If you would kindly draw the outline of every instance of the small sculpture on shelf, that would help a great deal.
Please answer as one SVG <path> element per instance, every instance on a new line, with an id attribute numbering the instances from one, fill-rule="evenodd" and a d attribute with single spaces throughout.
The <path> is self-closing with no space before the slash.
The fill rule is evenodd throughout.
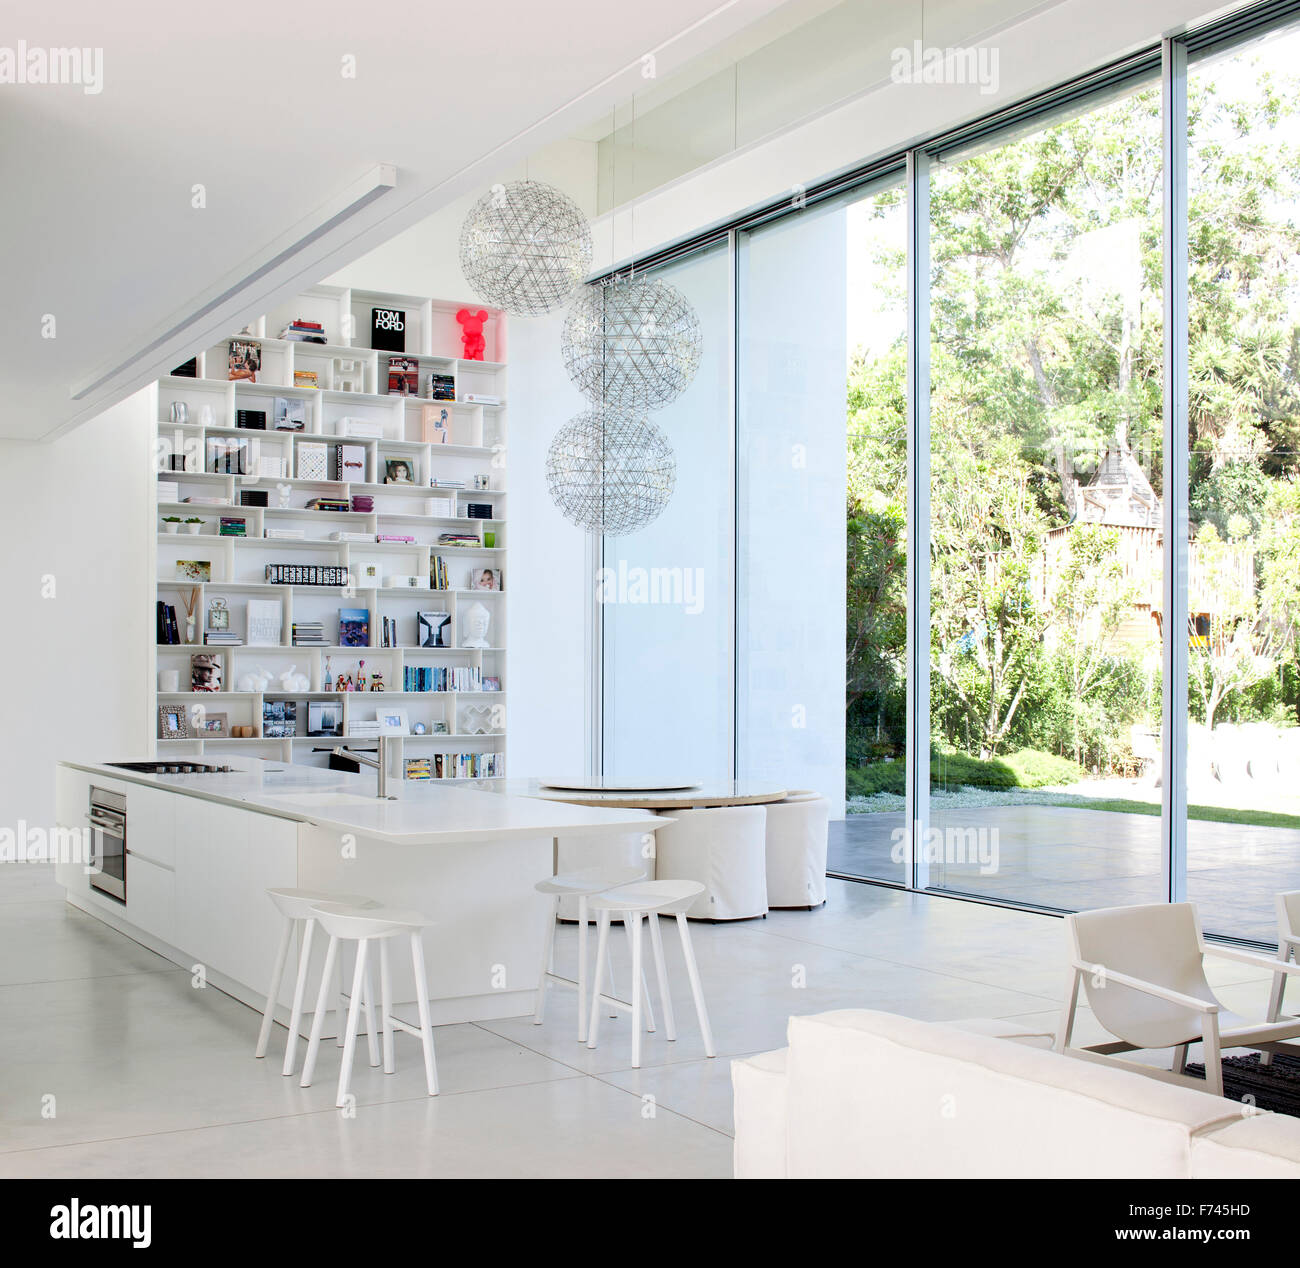
<path id="1" fill-rule="evenodd" d="M 357 675 L 355 682 L 355 690 L 359 692 L 366 692 L 366 676 L 364 670 L 365 661 L 361 659 L 358 663 Z"/>
<path id="2" fill-rule="evenodd" d="M 383 692 L 385 689 L 381 670 L 374 670 L 371 675 L 370 682 L 369 691 L 374 692 Z"/>
<path id="3" fill-rule="evenodd" d="M 460 309 L 456 315 L 456 320 L 462 325 L 463 360 L 484 360 L 486 345 L 483 328 L 489 317 L 488 311 L 481 309 L 474 312 L 468 309 Z"/>
<path id="4" fill-rule="evenodd" d="M 282 691 L 287 693 L 308 691 L 310 686 L 309 676 L 296 672 L 296 664 L 290 667 L 280 675 L 280 686 Z"/>
<path id="5" fill-rule="evenodd" d="M 236 684 L 237 689 L 241 692 L 249 692 L 260 693 L 266 691 L 271 681 L 271 672 L 259 666 L 256 670 L 248 671 L 241 675 Z"/>
<path id="6" fill-rule="evenodd" d="M 290 504 L 289 500 L 292 490 L 292 486 L 286 483 L 277 483 L 276 487 L 278 495 L 278 505 L 280 509 L 288 509 Z"/>
<path id="7" fill-rule="evenodd" d="M 350 675 L 343 674 L 339 674 L 336 681 L 335 692 L 348 692 L 354 689 Z"/>
<path id="8" fill-rule="evenodd" d="M 481 603 L 476 601 L 470 604 L 465 611 L 462 621 L 462 631 L 461 646 L 465 648 L 486 648 L 490 646 L 487 636 L 491 620 L 491 616 L 487 608 Z"/>

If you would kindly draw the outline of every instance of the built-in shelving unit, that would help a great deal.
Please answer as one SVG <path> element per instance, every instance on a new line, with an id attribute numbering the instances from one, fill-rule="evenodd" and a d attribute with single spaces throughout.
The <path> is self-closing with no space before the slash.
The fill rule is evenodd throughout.
<path id="1" fill-rule="evenodd" d="M 456 357 L 461 331 L 454 314 L 465 305 L 420 297 L 321 286 L 197 355 L 193 375 L 171 375 L 157 381 L 157 486 L 156 601 L 175 608 L 178 643 L 167 642 L 162 627 L 152 650 L 155 717 L 159 706 L 183 706 L 189 737 L 157 739 L 157 755 L 218 757 L 235 753 L 324 766 L 334 744 L 374 748 L 351 727 L 401 709 L 414 732 L 390 746 L 393 777 L 405 776 L 410 759 L 443 758 L 443 778 L 474 778 L 489 761 L 503 775 L 506 743 L 507 425 L 505 315 L 489 310 L 484 361 Z M 371 312 L 376 306 L 403 313 L 406 351 L 370 348 Z M 279 641 L 249 643 L 249 601 L 271 600 L 279 605 Z M 266 579 L 269 565 L 342 569 L 346 585 Z M 388 394 L 389 358 L 401 355 L 418 365 L 417 395 Z M 368 645 L 340 646 L 339 613 L 342 608 L 367 611 Z M 231 342 L 256 344 L 261 357 L 254 378 L 229 379 Z M 465 690 L 407 690 L 418 670 L 455 671 Z M 447 646 L 420 646 L 420 612 L 448 613 Z M 220 690 L 192 690 L 194 656 L 219 658 Z M 485 647 L 466 647 L 465 616 L 478 603 L 490 614 Z M 309 704 L 334 704 L 340 734 L 309 734 Z M 327 344 L 273 337 L 298 319 L 322 326 Z M 206 644 L 212 610 L 221 611 L 238 644 Z M 328 645 L 294 645 L 294 623 L 321 626 Z M 336 690 L 340 678 L 371 682 L 378 671 L 385 691 Z M 454 399 L 430 399 L 429 376 L 454 384 Z M 294 705 L 293 736 L 266 734 L 287 723 L 277 716 L 286 702 Z M 295 386 L 295 373 L 314 373 L 318 387 Z M 315 509 L 317 500 L 347 502 L 347 509 Z M 187 640 L 186 599 L 193 604 L 194 634 Z M 445 534 L 474 536 L 470 546 L 441 540 Z M 266 429 L 238 425 L 261 413 Z M 179 678 L 176 692 L 159 685 L 172 672 Z M 307 685 L 280 680 L 291 672 L 305 676 Z M 501 588 L 483 589 L 487 569 Z"/>

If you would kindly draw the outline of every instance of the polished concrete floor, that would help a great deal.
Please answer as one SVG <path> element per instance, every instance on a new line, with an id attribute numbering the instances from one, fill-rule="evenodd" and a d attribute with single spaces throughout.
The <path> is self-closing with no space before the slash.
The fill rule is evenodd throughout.
<path id="1" fill-rule="evenodd" d="M 949 850 L 949 827 L 957 856 L 932 869 L 931 885 L 1007 901 L 1069 910 L 1163 901 L 1158 817 L 1099 811 L 1073 806 L 1006 805 L 937 812 L 931 823 L 945 833 L 944 851 Z M 1269 944 L 1276 941 L 1275 894 L 1300 888 L 1300 831 L 1195 821 L 1188 823 L 1188 898 L 1198 904 L 1206 931 Z M 902 883 L 903 868 L 891 855 L 902 814 L 857 814 L 832 824 L 828 865 L 832 871 Z M 964 846 L 990 848 L 996 831 L 997 849 L 986 860 L 960 857 Z"/>
<path id="2" fill-rule="evenodd" d="M 195 989 L 189 974 L 66 904 L 45 865 L 0 864 L 0 1177 L 317 1176 L 727 1177 L 731 1169 L 729 1058 L 781 1046 L 788 1015 L 848 1007 L 883 1009 L 935 1021 L 977 1016 L 1016 1018 L 1049 1030 L 1055 1023 L 1062 978 L 1062 923 L 1056 918 L 845 882 L 831 882 L 829 902 L 818 911 L 772 913 L 767 920 L 692 928 L 720 1055 L 705 1059 L 672 929 L 664 928 L 678 1022 L 677 1042 L 647 1035 L 641 1070 L 632 1070 L 625 1017 L 606 1024 L 595 1052 L 576 1042 L 573 993 L 552 991 L 551 1015 L 541 1028 L 524 1019 L 436 1029 L 442 1095 L 426 1097 L 417 1040 L 397 1035 L 398 1072 L 388 1077 L 358 1059 L 354 1117 L 333 1108 L 338 1049 L 325 1048 L 315 1086 L 305 1090 L 279 1073 L 285 1031 L 277 1027 L 270 1058 L 253 1059 L 259 1014 L 212 988 Z M 1225 1003 L 1239 1012 L 1263 1010 L 1268 980 L 1225 962 L 1211 973 Z M 573 954 L 574 932 L 566 927 L 559 937 L 561 965 Z M 1095 1027 L 1085 1014 L 1078 1039 L 1095 1042 Z"/>

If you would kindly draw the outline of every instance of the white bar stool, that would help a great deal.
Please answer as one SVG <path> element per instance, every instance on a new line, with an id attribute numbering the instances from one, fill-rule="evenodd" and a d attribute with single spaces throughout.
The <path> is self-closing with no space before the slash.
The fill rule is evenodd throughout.
<path id="1" fill-rule="evenodd" d="M 550 919 L 544 937 L 534 1025 L 542 1025 L 544 1020 L 548 986 L 553 984 L 576 988 L 578 995 L 578 1042 L 584 1042 L 587 1037 L 587 965 L 588 898 L 645 878 L 646 868 L 633 865 L 588 868 L 545 878 L 535 886 L 536 891 L 552 897 Z M 554 972 L 554 944 L 556 927 L 565 898 L 576 898 L 578 906 L 578 976 L 576 981 Z M 654 1031 L 653 1013 L 646 1009 L 647 1030 Z M 611 970 L 610 991 L 614 990 Z M 629 929 L 629 948 L 632 942 Z"/>
<path id="2" fill-rule="evenodd" d="M 294 1069 L 316 918 L 311 909 L 314 905 L 324 902 L 340 902 L 356 907 L 379 906 L 365 896 L 336 894 L 314 890 L 291 888 L 273 888 L 265 891 L 282 915 L 285 923 L 273 967 L 269 992 L 255 1052 L 257 1058 L 266 1057 L 274 1018 L 274 1010 L 279 998 L 291 943 L 297 926 L 301 923 L 304 927 L 282 1074 L 290 1077 Z M 342 967 L 340 962 L 335 969 L 335 983 L 337 999 L 337 1044 L 342 1047 L 344 1040 L 345 997 L 342 988 Z M 322 1000 L 325 996 L 323 987 L 328 978 L 328 970 L 322 982 Z"/>
<path id="3" fill-rule="evenodd" d="M 368 949 L 371 941 L 379 942 L 380 964 L 380 1012 L 383 1034 L 383 1062 L 385 1074 L 394 1073 L 393 1027 L 421 1037 L 429 1096 L 438 1094 L 435 1056 L 424 957 L 423 930 L 433 922 L 419 912 L 383 907 L 366 908 L 334 903 L 319 903 L 311 910 L 329 937 L 326 964 L 300 1086 L 310 1086 L 319 1049 L 330 974 L 336 961 L 339 941 L 356 941 L 358 945 L 336 1103 L 340 1108 L 346 1104 L 359 1022 L 359 1000 L 365 990 L 367 1000 L 373 996 Z M 392 1016 L 391 984 L 388 949 L 390 939 L 403 935 L 409 936 L 420 1026 L 414 1027 Z M 379 1065 L 374 1027 L 367 1007 L 368 1036 L 372 1066 Z"/>
<path id="4" fill-rule="evenodd" d="M 630 1008 L 632 1015 L 632 1067 L 640 1067 L 641 1011 L 646 990 L 642 962 L 641 917 L 649 918 L 650 934 L 667 1040 L 673 1041 L 677 1037 L 658 920 L 660 914 L 676 916 L 683 954 L 707 1057 L 714 1057 L 716 1053 L 685 912 L 705 889 L 701 882 L 681 880 L 657 880 L 630 884 L 589 899 L 589 909 L 599 917 L 596 981 L 593 992 L 587 1048 L 596 1048 L 601 1000 L 622 1009 L 630 1006 L 602 993 L 602 968 L 606 960 L 609 923 L 613 913 L 621 913 L 626 925 L 631 925 L 633 999 Z"/>

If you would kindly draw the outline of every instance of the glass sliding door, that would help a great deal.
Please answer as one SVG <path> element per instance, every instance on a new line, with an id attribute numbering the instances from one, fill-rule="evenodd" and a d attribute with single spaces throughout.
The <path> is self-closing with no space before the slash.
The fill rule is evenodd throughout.
<path id="1" fill-rule="evenodd" d="M 846 200 L 804 209 L 740 236 L 738 251 L 737 538 L 737 758 L 739 775 L 819 791 L 833 803 L 829 870 L 902 883 L 906 610 L 905 242 L 901 183 L 892 182 Z"/>
<path id="2" fill-rule="evenodd" d="M 1144 86 L 996 138 L 974 151 L 942 154 L 930 165 L 931 337 L 931 605 L 930 830 L 925 849 L 931 886 L 1052 908 L 1077 909 L 1163 899 L 1160 767 L 1162 517 L 1161 102 L 1158 88 Z"/>
<path id="3" fill-rule="evenodd" d="M 676 455 L 676 487 L 666 510 L 641 532 L 603 540 L 603 567 L 595 582 L 603 618 L 603 767 L 605 774 L 630 779 L 731 779 L 733 774 L 733 439 L 731 425 L 732 367 L 732 274 L 725 242 L 653 272 L 693 303 L 703 331 L 703 355 L 695 381 L 674 403 L 648 417 L 665 435 Z"/>
<path id="4" fill-rule="evenodd" d="M 1300 113 L 1294 69 L 1300 53 L 1300 32 L 1293 30 L 1193 63 L 1188 74 L 1189 160 L 1189 476 L 1187 846 L 1187 898 L 1198 903 L 1206 931 L 1261 942 L 1275 941 L 1274 895 L 1300 886 L 1300 671 L 1295 630 L 1300 616 Z"/>

